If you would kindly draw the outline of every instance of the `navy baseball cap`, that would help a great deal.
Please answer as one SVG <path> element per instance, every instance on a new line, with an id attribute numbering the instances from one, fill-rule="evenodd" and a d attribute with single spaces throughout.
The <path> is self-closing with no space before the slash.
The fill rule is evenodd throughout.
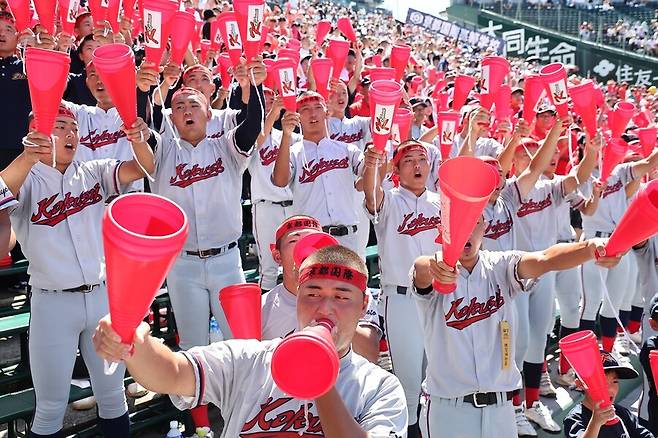
<path id="1" fill-rule="evenodd" d="M 604 372 L 607 371 L 616 371 L 618 379 L 634 379 L 639 377 L 639 375 L 635 369 L 629 364 L 628 366 L 624 365 L 621 365 L 619 361 L 611 354 L 605 351 L 601 351 L 601 355 L 602 359 Z"/>
<path id="2" fill-rule="evenodd" d="M 658 322 L 658 294 L 656 294 L 651 300 L 649 309 L 650 307 L 649 317 L 654 320 Z"/>

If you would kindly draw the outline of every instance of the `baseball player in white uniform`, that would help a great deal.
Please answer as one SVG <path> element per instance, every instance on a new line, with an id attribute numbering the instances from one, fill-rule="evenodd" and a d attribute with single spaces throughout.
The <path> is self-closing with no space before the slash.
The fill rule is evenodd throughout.
<path id="1" fill-rule="evenodd" d="M 293 260 L 293 254 L 297 242 L 306 235 L 322 231 L 318 221 L 308 216 L 292 216 L 281 223 L 276 232 L 276 241 L 272 250 L 273 259 L 283 267 L 283 282 L 262 296 L 262 341 L 286 336 L 299 328 L 296 316 L 296 297 L 299 284 L 299 272 Z M 376 304 L 369 289 L 365 289 L 368 296 L 368 307 L 363 317 L 359 320 L 352 344 L 355 352 L 372 362 L 377 363 L 379 352 L 379 342 L 382 336 Z"/>
<path id="2" fill-rule="evenodd" d="M 365 247 L 361 246 L 357 237 L 358 214 L 354 208 L 356 193 L 355 184 L 356 178 L 360 175 L 363 154 L 355 145 L 332 140 L 328 136 L 326 122 L 328 115 L 324 98 L 316 92 L 305 92 L 297 98 L 298 113 L 285 112 L 282 121 L 282 140 L 272 176 L 273 183 L 279 187 L 290 186 L 293 194 L 293 213 L 309 215 L 319 220 L 325 232 L 337 238 L 341 244 L 355 251 L 365 260 Z M 302 126 L 303 140 L 292 144 L 292 132 L 296 126 Z"/>
<path id="3" fill-rule="evenodd" d="M 104 201 L 108 196 L 119 194 L 131 183 L 145 176 L 135 160 L 121 162 L 113 158 L 81 162 L 74 159 L 78 142 L 78 131 L 75 114 L 61 105 L 51 138 L 35 131 L 26 135 L 24 152 L 0 173 L 3 198 L 0 202 L 0 208 L 11 210 L 11 223 L 25 255 L 30 262 L 28 270 L 31 285 L 29 343 L 30 366 L 36 397 L 36 408 L 30 430 L 31 437 L 60 437 L 69 395 L 70 383 L 77 350 L 80 350 L 90 374 L 92 387 L 98 404 L 99 426 L 105 437 L 128 437 L 129 422 L 123 386 L 124 367 L 110 376 L 104 375 L 102 359 L 93 351 L 92 337 L 96 319 L 109 311 L 106 287 L 101 234 L 101 219 L 105 209 Z M 139 118 L 130 129 L 122 128 L 142 165 L 148 172 L 154 169 L 153 155 L 147 141 L 151 135 L 145 123 Z M 53 146 L 56 153 L 56 166 L 52 167 Z"/>
<path id="4" fill-rule="evenodd" d="M 142 325 L 137 329 L 132 356 L 117 340 L 107 317 L 102 320 L 96 332 L 97 352 L 107 359 L 124 359 L 132 376 L 144 386 L 157 392 L 170 394 L 176 406 L 182 409 L 211 402 L 220 408 L 225 422 L 222 437 L 253 436 L 269 436 L 404 437 L 408 425 L 403 390 L 397 378 L 352 352 L 350 346 L 357 322 L 367 308 L 366 288 L 367 274 L 365 265 L 358 255 L 344 247 L 333 246 L 321 249 L 310 255 L 300 268 L 300 283 L 297 298 L 297 315 L 300 327 L 306 327 L 319 318 L 328 318 L 337 325 L 333 335 L 340 362 L 340 371 L 334 387 L 327 394 L 310 401 L 296 400 L 285 394 L 274 384 L 270 369 L 273 349 L 280 343 L 280 339 L 268 341 L 238 340 L 215 343 L 209 346 L 195 348 L 187 352 L 174 353 L 148 335 L 148 326 Z M 323 273 L 329 264 L 341 276 L 340 280 Z"/>
<path id="5" fill-rule="evenodd" d="M 411 292 L 408 273 L 415 259 L 424 254 L 436 252 L 441 247 L 436 242 L 440 220 L 440 199 L 438 194 L 428 190 L 425 185 L 430 168 L 426 148 L 415 139 L 400 143 L 393 158 L 393 172 L 399 175 L 400 186 L 385 191 L 380 187 L 387 165 L 386 155 L 370 146 L 366 152 L 363 181 L 366 200 L 365 208 L 369 216 L 378 218 L 374 225 L 377 236 L 380 263 L 382 298 L 379 309 L 384 318 L 386 335 L 394 374 L 399 378 L 405 391 L 409 420 L 408 438 L 419 437 L 418 419 L 417 415 L 426 360 L 424 356 L 423 332 L 418 320 Z M 375 182 L 375 167 L 379 167 L 378 178 Z"/>
<path id="6" fill-rule="evenodd" d="M 424 437 L 483 438 L 493 436 L 507 438 L 517 438 L 517 431 L 511 399 L 513 391 L 521 385 L 521 376 L 514 360 L 515 338 L 518 332 L 517 316 L 512 301 L 527 291 L 535 292 L 531 279 L 535 279 L 552 270 L 571 268 L 593 258 L 596 251 L 603 253 L 603 241 L 594 241 L 557 245 L 538 252 L 502 251 L 483 251 L 480 247 L 487 225 L 482 217 L 465 246 L 457 268 L 450 267 L 441 261 L 441 254 L 419 257 L 412 270 L 413 291 L 423 329 L 428 362 L 427 373 L 427 390 L 430 398 L 423 408 L 421 423 Z M 442 283 L 456 283 L 456 291 L 447 295 L 434 292 L 432 285 L 433 279 Z M 613 266 L 619 258 L 600 258 L 598 262 L 605 266 Z"/>

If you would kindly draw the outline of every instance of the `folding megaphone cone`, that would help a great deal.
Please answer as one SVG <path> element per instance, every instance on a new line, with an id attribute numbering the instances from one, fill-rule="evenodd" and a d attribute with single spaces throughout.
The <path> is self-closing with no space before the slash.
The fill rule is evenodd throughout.
<path id="1" fill-rule="evenodd" d="M 261 290 L 258 284 L 247 283 L 245 284 L 235 284 L 222 288 L 219 293 L 219 299 L 226 318 L 234 339 L 254 339 L 261 340 L 262 329 L 261 318 Z"/>
<path id="2" fill-rule="evenodd" d="M 8 0 L 8 4 L 15 21 L 16 27 L 17 32 L 21 33 L 23 31 L 31 27 L 30 25 L 31 23 L 32 13 L 30 9 L 30 0 Z"/>
<path id="3" fill-rule="evenodd" d="M 297 88 L 297 77 L 296 73 L 298 64 L 293 59 L 287 58 L 281 58 L 276 61 L 273 67 L 275 82 L 282 97 L 285 109 L 288 111 L 295 112 L 297 108 L 296 100 Z"/>
<path id="4" fill-rule="evenodd" d="M 301 57 L 300 50 L 298 49 L 288 48 L 284 47 L 279 49 L 277 54 L 277 58 L 288 58 L 294 60 L 297 65 L 299 65 Z"/>
<path id="5" fill-rule="evenodd" d="M 403 77 L 407 67 L 411 53 L 411 47 L 407 45 L 400 45 L 396 44 L 391 48 L 391 52 L 389 60 L 390 67 L 395 70 L 395 80 L 399 82 Z"/>
<path id="6" fill-rule="evenodd" d="M 158 66 L 160 65 L 169 37 L 174 15 L 178 9 L 178 2 L 170 0 L 143 0 L 143 10 L 144 40 L 145 52 L 147 61 L 151 62 Z"/>
<path id="7" fill-rule="evenodd" d="M 593 82 L 589 81 L 576 86 L 569 88 L 569 92 L 573 105 L 573 112 L 580 117 L 585 128 L 590 138 L 593 138 L 596 134 L 597 130 L 596 121 L 596 107 L 594 99 L 594 87 Z"/>
<path id="8" fill-rule="evenodd" d="M 173 202 L 161 196 L 145 193 L 133 193 L 118 197 L 110 203 L 103 217 L 102 230 L 107 277 L 107 286 L 112 326 L 125 344 L 132 344 L 135 329 L 147 314 L 156 293 L 162 285 L 167 274 L 186 241 L 189 226 L 187 218 L 183 210 Z"/>
<path id="9" fill-rule="evenodd" d="M 382 67 L 382 59 L 381 55 L 373 55 L 372 58 L 372 62 L 375 67 L 380 68 Z"/>
<path id="10" fill-rule="evenodd" d="M 70 65 L 70 56 L 64 52 L 29 47 L 25 51 L 25 64 L 32 108 L 35 124 L 37 131 L 49 136 L 52 132 L 55 120 L 67 82 Z"/>
<path id="11" fill-rule="evenodd" d="M 648 118 L 645 111 L 638 111 L 637 113 L 633 115 L 632 119 L 634 124 L 639 128 L 643 128 L 647 127 L 651 123 L 651 119 Z"/>
<path id="12" fill-rule="evenodd" d="M 356 43 L 357 37 L 352 25 L 351 20 L 347 17 L 340 17 L 337 22 L 337 27 L 340 31 L 347 39 L 353 43 Z"/>
<path id="13" fill-rule="evenodd" d="M 434 99 L 434 104 L 437 112 L 440 111 L 447 111 L 449 108 L 448 102 L 449 100 L 449 92 L 445 91 L 443 92 L 439 92 Z"/>
<path id="14" fill-rule="evenodd" d="M 383 80 L 395 80 L 395 71 L 393 68 L 381 67 L 376 67 L 371 69 L 370 70 L 370 76 L 371 82 Z"/>
<path id="15" fill-rule="evenodd" d="M 232 78 L 229 72 L 230 67 L 232 66 L 232 62 L 228 53 L 225 52 L 218 55 L 218 62 L 220 75 L 220 79 L 222 87 L 226 90 L 228 90 L 232 81 Z"/>
<path id="16" fill-rule="evenodd" d="M 437 113 L 437 136 L 439 141 L 442 160 L 445 161 L 449 159 L 449 155 L 452 149 L 454 139 L 458 128 L 460 115 L 455 111 L 442 111 Z"/>
<path id="17" fill-rule="evenodd" d="M 129 19 L 127 20 L 132 20 L 135 14 L 135 10 L 136 0 L 123 0 L 122 3 L 123 12 L 124 18 Z"/>
<path id="18" fill-rule="evenodd" d="M 658 350 L 652 350 L 649 354 L 649 359 L 651 371 L 653 376 L 654 386 L 656 388 L 658 388 Z"/>
<path id="19" fill-rule="evenodd" d="M 642 150 L 643 155 L 646 159 L 652 152 L 656 145 L 658 133 L 658 127 L 647 127 L 638 129 L 637 132 Z"/>
<path id="20" fill-rule="evenodd" d="M 120 32 L 120 12 L 122 0 L 109 0 L 109 5 L 107 11 L 107 20 L 110 24 L 112 30 L 115 34 Z"/>
<path id="21" fill-rule="evenodd" d="M 329 85 L 332 72 L 333 62 L 332 60 L 325 58 L 315 58 L 310 61 L 312 71 L 314 80 L 315 80 L 317 92 L 321 94 L 327 101 L 329 97 Z"/>
<path id="22" fill-rule="evenodd" d="M 209 40 L 204 39 L 200 41 L 199 54 L 199 60 L 202 65 L 207 66 L 208 62 L 208 54 L 212 46 L 212 42 Z M 228 54 L 225 55 L 228 57 Z"/>
<path id="23" fill-rule="evenodd" d="M 194 35 L 196 23 L 194 16 L 186 11 L 179 10 L 175 14 L 173 21 L 173 25 L 171 33 L 171 62 L 176 65 L 181 65 L 183 61 L 186 52 Z"/>
<path id="24" fill-rule="evenodd" d="M 534 121 L 539 101 L 545 96 L 546 92 L 542 77 L 538 75 L 530 75 L 525 78 L 524 87 L 523 118 L 529 125 Z"/>
<path id="25" fill-rule="evenodd" d="M 217 51 L 221 50 L 222 40 L 222 34 L 220 31 L 220 27 L 221 21 L 216 20 L 211 23 L 210 28 L 210 38 L 211 46 L 212 50 Z"/>
<path id="26" fill-rule="evenodd" d="M 271 363 L 271 373 L 274 381 L 281 390 L 292 397 L 302 400 L 314 400 L 328 392 L 334 385 L 338 376 L 339 368 L 339 360 L 331 334 L 334 325 L 331 321 L 323 319 L 318 321 L 318 325 L 311 327 L 307 327 L 284 338 L 273 352 Z"/>
<path id="27" fill-rule="evenodd" d="M 273 73 L 273 66 L 275 63 L 275 61 L 271 59 L 264 59 L 263 62 L 266 68 L 266 78 L 263 84 L 265 87 L 270 89 L 274 91 L 275 87 L 275 83 Z"/>
<path id="28" fill-rule="evenodd" d="M 595 403 L 600 402 L 603 409 L 611 404 L 607 381 L 604 373 L 601 355 L 596 337 L 592 331 L 588 330 L 583 330 L 564 337 L 558 342 L 562 353 L 586 387 L 586 391 Z M 606 423 L 609 425 L 614 424 L 620 420 L 616 418 Z"/>
<path id="29" fill-rule="evenodd" d="M 93 65 L 99 75 L 101 80 L 113 102 L 123 122 L 126 127 L 131 127 L 137 118 L 137 106 L 135 89 L 136 85 L 136 77 L 135 60 L 133 52 L 129 46 L 122 44 L 106 44 L 95 49 L 92 56 L 93 60 Z"/>
<path id="30" fill-rule="evenodd" d="M 79 0 L 58 0 L 58 13 L 62 32 L 72 36 L 74 35 L 74 30 L 78 12 L 79 4 Z"/>
<path id="31" fill-rule="evenodd" d="M 410 109 L 406 108 L 398 108 L 394 114 L 392 127 L 391 132 L 391 140 L 399 144 L 409 139 L 410 137 L 410 129 L 413 118 L 413 113 Z"/>
<path id="32" fill-rule="evenodd" d="M 379 151 L 384 151 L 387 143 L 390 137 L 394 114 L 400 102 L 402 95 L 402 86 L 397 82 L 388 80 L 371 82 L 369 91 L 371 122 L 371 134 L 374 147 Z"/>
<path id="33" fill-rule="evenodd" d="M 615 167 L 622 162 L 628 149 L 628 145 L 624 140 L 616 138 L 610 138 L 602 151 L 602 165 L 600 179 L 601 182 L 605 182 L 611 174 Z"/>
<path id="34" fill-rule="evenodd" d="M 498 174 L 494 168 L 479 158 L 464 156 L 460 156 L 443 162 L 438 171 L 439 186 L 441 197 L 441 222 L 440 229 L 442 241 L 442 253 L 443 261 L 451 267 L 455 266 L 487 203 L 498 183 Z M 433 285 L 434 289 L 441 293 L 451 293 L 456 289 L 456 284 L 442 284 L 434 281 Z M 463 175 L 473 175 L 474 177 L 465 179 Z"/>
<path id="35" fill-rule="evenodd" d="M 568 103 L 567 76 L 566 70 L 562 63 L 553 63 L 544 67 L 539 71 L 543 81 L 545 89 L 559 116 L 564 118 L 568 113 Z"/>
<path id="36" fill-rule="evenodd" d="M 316 38 L 315 38 L 317 46 L 322 46 L 323 42 L 327 35 L 331 30 L 332 25 L 330 20 L 320 20 L 316 27 Z"/>
<path id="37" fill-rule="evenodd" d="M 39 22 L 46 30 L 50 35 L 55 35 L 55 26 L 56 8 L 57 0 L 39 0 L 34 2 L 35 9 L 39 17 Z"/>
<path id="38" fill-rule="evenodd" d="M 510 117 L 513 113 L 511 105 L 511 89 L 509 85 L 503 84 L 499 89 L 494 98 L 495 117 L 497 121 L 501 121 L 506 119 Z"/>
<path id="39" fill-rule="evenodd" d="M 624 132 L 628 124 L 635 112 L 635 105 L 629 102 L 622 101 L 615 104 L 613 111 L 614 115 L 612 119 L 609 123 L 611 133 L 611 137 L 619 139 Z"/>
<path id="40" fill-rule="evenodd" d="M 435 85 L 438 79 L 438 73 L 436 67 L 432 65 L 433 66 L 429 66 L 426 70 L 427 76 L 427 78 L 429 85 Z"/>
<path id="41" fill-rule="evenodd" d="M 454 85 L 452 105 L 452 109 L 455 111 L 460 111 L 467 99 L 476 82 L 475 78 L 471 76 L 459 74 L 456 77 L 454 81 Z"/>
<path id="42" fill-rule="evenodd" d="M 89 9 L 91 13 L 94 25 L 101 23 L 107 19 L 107 14 L 108 4 L 100 0 L 89 0 L 88 3 Z"/>
<path id="43" fill-rule="evenodd" d="M 308 234 L 297 241 L 293 249 L 293 259 L 296 267 L 299 268 L 305 259 L 313 253 L 322 248 L 329 246 L 334 246 L 340 244 L 337 239 L 327 233 L 318 231 Z"/>
<path id="44" fill-rule="evenodd" d="M 259 55 L 261 50 L 260 45 L 265 12 L 265 4 L 264 0 L 234 0 L 233 3 L 235 14 L 237 18 L 246 60 L 250 61 Z"/>
<path id="45" fill-rule="evenodd" d="M 495 95 L 500 87 L 503 83 L 505 78 L 510 72 L 510 64 L 505 58 L 498 56 L 487 56 L 481 61 L 482 71 L 482 77 L 481 94 L 486 94 Z"/>
<path id="46" fill-rule="evenodd" d="M 412 96 L 416 96 L 418 93 L 421 86 L 423 82 L 423 78 L 420 76 L 414 76 L 411 81 L 409 89 L 411 97 Z"/>
<path id="47" fill-rule="evenodd" d="M 239 67 L 243 47 L 236 15 L 234 12 L 222 12 L 216 19 L 222 39 L 226 46 L 230 58 L 234 67 Z"/>
<path id="48" fill-rule="evenodd" d="M 605 250 L 607 256 L 616 256 L 624 253 L 635 245 L 655 235 L 658 231 L 658 180 L 653 180 L 647 184 L 644 188 L 640 189 L 617 225 L 606 246 Z"/>
<path id="49" fill-rule="evenodd" d="M 328 50 L 327 57 L 333 60 L 333 66 L 332 79 L 339 79 L 340 77 L 346 61 L 350 46 L 349 41 L 334 39 L 330 39 L 328 45 Z"/>
<path id="50" fill-rule="evenodd" d="M 596 85 L 594 88 L 594 100 L 595 104 L 598 108 L 602 108 L 605 104 L 605 100 L 604 96 L 603 91 L 600 85 Z"/>

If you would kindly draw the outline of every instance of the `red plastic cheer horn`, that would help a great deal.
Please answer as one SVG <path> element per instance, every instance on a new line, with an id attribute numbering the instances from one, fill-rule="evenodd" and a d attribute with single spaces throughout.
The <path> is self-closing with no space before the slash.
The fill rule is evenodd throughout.
<path id="1" fill-rule="evenodd" d="M 337 239 L 327 233 L 318 231 L 308 234 L 300 239 L 296 242 L 293 251 L 293 259 L 296 267 L 299 268 L 307 257 L 318 250 L 325 247 L 339 245 L 339 243 Z"/>
<path id="2" fill-rule="evenodd" d="M 573 105 L 573 112 L 581 118 L 584 127 L 591 138 L 595 136 L 597 131 L 596 116 L 596 107 L 594 97 L 595 94 L 593 82 L 589 81 L 576 86 L 569 88 L 569 92 Z"/>
<path id="3" fill-rule="evenodd" d="M 46 30 L 50 35 L 55 35 L 55 26 L 56 8 L 57 0 L 36 0 L 34 4 L 36 11 L 39 17 L 39 22 Z"/>
<path id="4" fill-rule="evenodd" d="M 383 80 L 395 80 L 395 71 L 393 68 L 381 67 L 377 67 L 369 70 L 370 72 L 370 78 L 372 82 Z"/>
<path id="5" fill-rule="evenodd" d="M 482 76 L 483 80 L 481 88 L 481 94 L 495 95 L 500 87 L 503 83 L 505 78 L 510 72 L 510 64 L 505 58 L 498 56 L 487 56 L 481 61 L 482 71 Z"/>
<path id="6" fill-rule="evenodd" d="M 126 127 L 131 127 L 136 120 L 137 116 L 137 106 L 135 89 L 136 85 L 136 79 L 135 60 L 133 52 L 129 46 L 122 44 L 109 44 L 96 48 L 93 53 L 93 64 L 109 94 L 123 122 Z"/>
<path id="7" fill-rule="evenodd" d="M 640 189 L 622 217 L 615 229 L 608 242 L 605 249 L 606 255 L 615 256 L 623 254 L 631 248 L 641 242 L 654 236 L 658 231 L 658 180 L 653 180 L 647 184 L 644 188 Z"/>
<path id="8" fill-rule="evenodd" d="M 508 84 L 503 84 L 499 89 L 494 98 L 495 117 L 497 121 L 501 121 L 506 119 L 510 117 L 513 113 L 511 105 L 511 89 Z"/>
<path id="9" fill-rule="evenodd" d="M 442 160 L 445 161 L 449 159 L 449 155 L 452 149 L 453 143 L 459 122 L 460 116 L 458 112 L 452 111 L 437 112 L 437 134 L 439 141 Z"/>
<path id="10" fill-rule="evenodd" d="M 88 3 L 89 9 L 91 13 L 93 22 L 95 24 L 101 23 L 107 19 L 107 10 L 109 6 L 109 1 L 97 0 L 89 0 Z"/>
<path id="11" fill-rule="evenodd" d="M 301 49 L 301 42 L 298 40 L 294 38 L 293 38 L 289 40 L 286 45 L 286 48 L 294 50 L 299 52 Z"/>
<path id="12" fill-rule="evenodd" d="M 219 293 L 219 299 L 234 339 L 254 339 L 261 340 L 262 327 L 261 320 L 261 290 L 258 284 L 249 283 L 245 284 L 235 284 L 222 288 Z"/>
<path id="13" fill-rule="evenodd" d="M 151 62 L 158 66 L 160 65 L 167 42 L 170 34 L 170 30 L 174 15 L 178 9 L 178 4 L 176 1 L 164 0 L 143 0 L 144 43 L 146 56 L 147 61 Z"/>
<path id="14" fill-rule="evenodd" d="M 373 55 L 371 59 L 373 64 L 376 67 L 381 68 L 382 66 L 382 59 L 381 55 Z"/>
<path id="15" fill-rule="evenodd" d="M 318 46 L 322 45 L 327 35 L 330 31 L 332 26 L 331 21 L 327 20 L 320 20 L 317 25 L 316 30 L 316 43 Z"/>
<path id="16" fill-rule="evenodd" d="M 288 111 L 295 112 L 297 108 L 296 100 L 297 88 L 297 77 L 296 75 L 297 63 L 293 60 L 289 58 L 281 58 L 276 61 L 273 68 L 275 79 L 279 92 L 282 97 L 285 109 Z"/>
<path id="17" fill-rule="evenodd" d="M 232 62 L 229 55 L 225 52 L 218 55 L 218 62 L 220 77 L 221 84 L 223 89 L 228 90 L 232 81 L 232 78 L 229 72 L 230 67 L 232 66 Z"/>
<path id="18" fill-rule="evenodd" d="M 602 165 L 600 181 L 605 182 L 611 174 L 615 167 L 622 162 L 628 149 L 628 145 L 624 140 L 616 138 L 610 138 L 602 152 Z"/>
<path id="19" fill-rule="evenodd" d="M 372 140 L 375 148 L 380 152 L 385 150 L 386 144 L 390 137 L 393 118 L 402 96 L 402 87 L 398 82 L 390 81 L 376 81 L 371 83 L 369 90 Z"/>
<path id="20" fill-rule="evenodd" d="M 542 77 L 538 75 L 530 75 L 525 78 L 524 88 L 523 118 L 529 125 L 533 122 L 536 116 L 537 107 L 541 99 L 545 96 L 546 92 Z"/>
<path id="21" fill-rule="evenodd" d="M 460 111 L 467 99 L 469 94 L 473 88 L 476 81 L 474 77 L 460 74 L 455 77 L 454 83 L 454 87 L 452 105 L 452 109 L 455 111 Z"/>
<path id="22" fill-rule="evenodd" d="M 37 131 L 46 135 L 51 135 L 60 104 L 66 87 L 70 65 L 70 58 L 67 53 L 30 47 L 25 50 L 25 66 L 35 124 Z"/>
<path id="23" fill-rule="evenodd" d="M 200 47 L 199 60 L 202 65 L 207 65 L 208 58 L 208 54 L 212 46 L 212 42 L 209 40 L 204 39 L 200 41 Z M 228 54 L 225 55 L 228 57 Z"/>
<path id="24" fill-rule="evenodd" d="M 242 41 L 244 48 L 245 57 L 248 62 L 258 56 L 261 51 L 260 44 L 264 20 L 265 8 L 265 4 L 264 0 L 234 0 L 233 4 L 238 23 Z"/>
<path id="25" fill-rule="evenodd" d="M 74 35 L 74 31 L 79 5 L 79 0 L 59 0 L 58 4 L 59 18 L 61 26 L 62 32 L 63 32 L 69 35 Z"/>
<path id="26" fill-rule="evenodd" d="M 128 20 L 132 20 L 134 16 L 135 12 L 135 6 L 137 2 L 136 0 L 123 0 L 122 5 L 124 17 L 128 19 Z"/>
<path id="27" fill-rule="evenodd" d="M 397 108 L 394 114 L 392 127 L 391 132 L 391 140 L 396 142 L 399 144 L 409 139 L 410 137 L 410 129 L 413 117 L 413 113 L 410 109 L 406 108 Z"/>
<path id="28" fill-rule="evenodd" d="M 542 68 L 540 72 L 547 94 L 555 107 L 559 117 L 565 117 L 568 113 L 568 103 L 567 74 L 563 64 L 559 63 L 552 63 Z"/>
<path id="29" fill-rule="evenodd" d="M 317 92 L 321 94 L 327 101 L 329 97 L 329 84 L 332 72 L 333 64 L 332 60 L 325 58 L 314 58 L 310 63 L 316 85 Z"/>
<path id="30" fill-rule="evenodd" d="M 411 81 L 409 89 L 410 91 L 410 96 L 414 96 L 418 94 L 418 91 L 423 82 L 423 78 L 420 76 L 414 76 Z"/>
<path id="31" fill-rule="evenodd" d="M 340 31 L 347 39 L 353 43 L 356 43 L 357 37 L 352 25 L 351 20 L 347 17 L 340 17 L 337 22 L 337 27 Z"/>
<path id="32" fill-rule="evenodd" d="M 173 202 L 161 196 L 145 193 L 133 193 L 118 197 L 110 203 L 103 217 L 102 230 L 107 276 L 107 286 L 112 326 L 124 344 L 131 344 L 135 330 L 147 313 L 156 293 L 162 285 L 168 272 L 182 248 L 188 233 L 188 220 L 183 210 Z"/>
<path id="33" fill-rule="evenodd" d="M 273 66 L 275 63 L 275 61 L 271 59 L 264 59 L 263 62 L 266 67 L 266 78 L 263 84 L 266 88 L 273 90 L 275 89 L 275 83 L 273 73 Z"/>
<path id="34" fill-rule="evenodd" d="M 301 56 L 299 49 L 296 49 L 283 47 L 279 49 L 277 54 L 277 58 L 281 59 L 282 58 L 287 58 L 291 59 L 295 61 L 296 65 L 299 65 Z"/>
<path id="35" fill-rule="evenodd" d="M 120 12 L 122 0 L 109 0 L 109 5 L 108 5 L 106 18 L 110 25 L 113 32 L 116 33 L 120 32 Z"/>
<path id="36" fill-rule="evenodd" d="M 642 148 L 642 152 L 644 157 L 648 157 L 652 152 L 656 145 L 658 133 L 658 127 L 647 127 L 645 128 L 641 128 L 637 130 L 637 136 L 638 134 L 640 144 Z"/>
<path id="37" fill-rule="evenodd" d="M 236 13 L 232 12 L 222 12 L 216 19 L 222 39 L 226 45 L 228 53 L 234 67 L 238 67 L 240 65 L 240 61 L 243 48 L 240 36 L 239 28 Z"/>
<path id="38" fill-rule="evenodd" d="M 594 87 L 594 99 L 595 103 L 598 108 L 602 108 L 605 104 L 605 100 L 603 92 L 602 87 L 598 85 Z"/>
<path id="39" fill-rule="evenodd" d="M 635 112 L 635 105 L 629 102 L 621 101 L 623 102 L 617 102 L 614 107 L 612 120 L 610 120 L 609 124 L 611 132 L 611 137 L 619 139 L 624 132 L 628 124 Z"/>
<path id="40" fill-rule="evenodd" d="M 442 242 L 442 256 L 444 263 L 454 268 L 485 207 L 497 185 L 499 176 L 494 168 L 479 158 L 462 156 L 446 160 L 439 168 L 438 175 L 441 198 L 441 223 L 440 227 Z M 446 294 L 453 292 L 456 288 L 456 284 L 444 284 L 434 281 L 433 286 L 436 291 Z M 470 175 L 469 179 L 463 176 Z"/>
<path id="41" fill-rule="evenodd" d="M 350 46 L 349 42 L 344 40 L 330 39 L 328 46 L 328 50 L 327 57 L 333 60 L 333 66 L 332 79 L 339 79 L 343 70 Z"/>
<path id="42" fill-rule="evenodd" d="M 438 78 L 438 73 L 436 67 L 432 65 L 426 69 L 428 84 L 433 85 L 437 82 Z"/>
<path id="43" fill-rule="evenodd" d="M 651 371 L 653 376 L 654 384 L 655 387 L 658 388 L 658 350 L 652 350 L 649 354 L 649 358 Z"/>
<path id="44" fill-rule="evenodd" d="M 449 100 L 449 93 L 446 91 L 442 92 L 440 92 L 436 94 L 436 96 L 433 100 L 435 108 L 437 112 L 442 111 L 447 111 L 449 108 L 448 102 Z"/>
<path id="45" fill-rule="evenodd" d="M 271 366 L 271 372 L 274 381 L 281 390 L 292 397 L 303 400 L 313 400 L 327 393 L 334 385 L 337 379 L 339 371 L 339 358 L 331 334 L 334 325 L 330 320 L 318 320 L 318 325 L 306 328 L 290 335 L 283 339 L 273 352 Z"/>
<path id="46" fill-rule="evenodd" d="M 603 369 L 601 354 L 599 348 L 596 337 L 592 331 L 588 330 L 583 330 L 564 337 L 558 342 L 562 353 L 586 387 L 586 390 L 594 403 L 601 402 L 601 408 L 607 408 L 611 403 L 607 383 Z M 615 418 L 607 423 L 609 425 L 617 423 L 619 419 Z"/>
<path id="47" fill-rule="evenodd" d="M 210 36 L 211 48 L 215 51 L 219 51 L 221 47 L 222 41 L 222 35 L 220 31 L 220 27 L 221 21 L 216 20 L 211 23 Z"/>
<path id="48" fill-rule="evenodd" d="M 403 77 L 408 64 L 411 53 L 411 47 L 407 45 L 395 45 L 391 48 L 391 52 L 389 60 L 390 65 L 395 71 L 395 80 L 399 82 Z"/>
<path id="49" fill-rule="evenodd" d="M 173 21 L 173 25 L 171 33 L 171 62 L 176 65 L 181 65 L 186 52 L 192 40 L 195 31 L 196 21 L 194 16 L 186 11 L 182 11 L 178 10 L 175 14 Z"/>
<path id="50" fill-rule="evenodd" d="M 8 4 L 11 12 L 15 20 L 16 28 L 19 33 L 31 27 L 32 13 L 30 9 L 30 0 L 8 0 Z"/>

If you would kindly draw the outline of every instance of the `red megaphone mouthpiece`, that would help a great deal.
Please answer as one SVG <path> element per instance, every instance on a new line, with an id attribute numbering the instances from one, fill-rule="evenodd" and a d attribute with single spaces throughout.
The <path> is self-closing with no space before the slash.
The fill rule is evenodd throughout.
<path id="1" fill-rule="evenodd" d="M 254 339 L 261 340 L 262 327 L 261 322 L 261 290 L 258 284 L 247 283 L 245 284 L 236 284 L 225 287 L 219 291 L 219 299 L 226 318 L 234 339 Z"/>

